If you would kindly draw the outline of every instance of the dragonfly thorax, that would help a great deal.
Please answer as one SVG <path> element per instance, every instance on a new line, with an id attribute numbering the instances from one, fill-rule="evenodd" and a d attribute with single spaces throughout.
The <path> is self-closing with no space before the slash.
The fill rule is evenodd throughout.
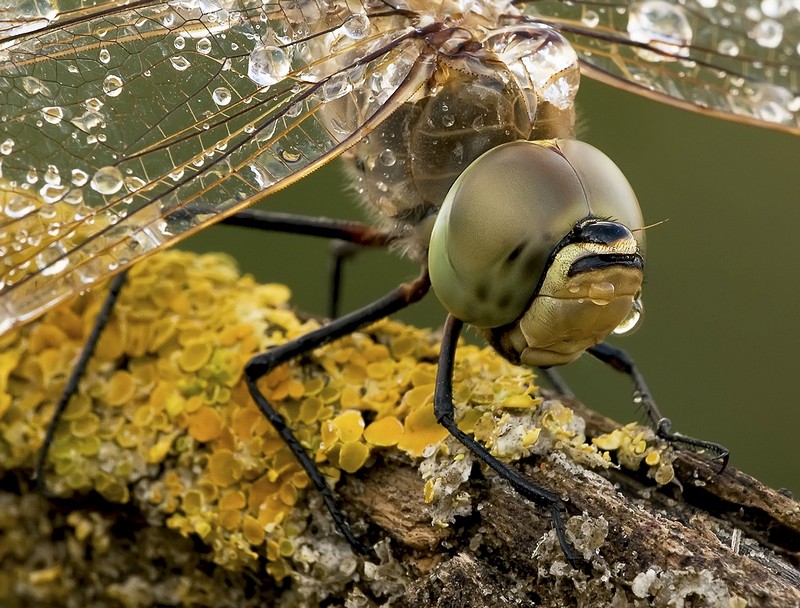
<path id="1" fill-rule="evenodd" d="M 404 247 L 407 254 L 414 259 L 425 259 L 429 230 L 417 226 L 437 212 L 453 184 L 469 165 L 485 152 L 503 144 L 536 136 L 552 137 L 573 135 L 574 121 L 572 110 L 561 112 L 545 103 L 536 105 L 507 73 L 503 73 L 504 66 L 496 65 L 493 72 L 476 74 L 452 69 L 443 84 L 435 84 L 435 92 L 419 95 L 411 102 L 405 104 L 345 155 L 354 186 L 379 223 L 407 237 Z"/>

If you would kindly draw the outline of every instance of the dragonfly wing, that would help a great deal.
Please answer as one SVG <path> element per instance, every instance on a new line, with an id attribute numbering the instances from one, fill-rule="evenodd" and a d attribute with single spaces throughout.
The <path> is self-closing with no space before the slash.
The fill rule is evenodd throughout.
<path id="1" fill-rule="evenodd" d="M 589 76 L 617 87 L 667 103 L 714 116 L 800 134 L 800 14 L 791 2 L 750 0 L 721 1 L 715 0 L 688 0 L 679 3 L 662 0 L 601 0 L 565 2 L 561 0 L 543 0 L 523 3 L 526 17 L 555 26 L 571 41 L 580 58 L 582 71 Z"/>
<path id="2" fill-rule="evenodd" d="M 128 2 L 80 0 L 71 11 L 43 13 L 40 0 L 33 0 L 0 14 L 0 154 L 2 172 L 0 194 L 0 332 L 35 317 L 63 299 L 89 288 L 93 283 L 295 181 L 353 144 L 422 86 L 433 67 L 401 16 L 352 13 L 343 1 L 322 13 L 317 2 L 264 2 L 260 0 L 203 0 L 199 3 L 138 1 Z"/>

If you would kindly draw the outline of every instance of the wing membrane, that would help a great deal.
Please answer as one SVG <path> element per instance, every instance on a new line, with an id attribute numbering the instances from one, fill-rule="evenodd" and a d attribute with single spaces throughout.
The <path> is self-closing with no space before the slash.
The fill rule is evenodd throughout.
<path id="1" fill-rule="evenodd" d="M 518 3 L 527 16 L 558 28 L 569 38 L 581 58 L 582 70 L 590 76 L 618 87 L 671 104 L 729 119 L 792 132 L 800 132 L 800 12 L 789 3 L 752 0 L 719 1 L 715 0 L 687 0 L 679 2 L 659 0 L 601 0 L 566 2 L 558 0 Z"/>
<path id="2" fill-rule="evenodd" d="M 400 17 L 375 18 L 370 29 L 352 27 L 353 12 L 343 2 L 324 13 L 316 2 L 281 2 L 206 0 L 204 12 L 196 2 L 140 2 L 119 8 L 116 2 L 80 5 L 53 16 L 39 5 L 28 19 L 0 19 L 10 36 L 0 41 L 0 111 L 3 122 L 0 234 L 0 329 L 34 317 L 59 300 L 77 292 L 144 255 L 167 245 L 300 178 L 359 139 L 420 86 L 427 74 L 426 62 L 418 60 L 420 43 L 407 35 L 407 26 Z"/>

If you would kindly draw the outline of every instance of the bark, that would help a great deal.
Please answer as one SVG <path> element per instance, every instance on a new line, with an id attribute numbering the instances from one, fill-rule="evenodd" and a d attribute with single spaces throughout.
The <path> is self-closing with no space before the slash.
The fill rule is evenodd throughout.
<path id="1" fill-rule="evenodd" d="M 472 513 L 448 528 L 432 527 L 423 500 L 423 483 L 414 465 L 404 458 L 390 457 L 341 483 L 339 489 L 348 515 L 371 540 L 385 539 L 378 548 L 384 564 L 379 567 L 351 557 L 340 562 L 344 575 L 330 585 L 303 592 L 315 570 L 291 576 L 278 586 L 265 575 L 246 568 L 238 572 L 214 565 L 203 543 L 168 530 L 141 507 L 112 505 L 95 496 L 48 500 L 33 492 L 20 470 L 6 476 L 0 501 L 0 531 L 4 532 L 0 597 L 13 598 L 8 605 L 26 605 L 35 597 L 40 605 L 136 605 L 169 604 L 176 596 L 193 605 L 314 605 L 323 599 L 327 606 L 470 607 L 503 606 L 631 606 L 795 607 L 800 605 L 800 508 L 795 500 L 732 468 L 721 474 L 703 457 L 683 452 L 675 460 L 676 482 L 660 489 L 637 473 L 618 468 L 601 473 L 583 468 L 558 452 L 545 459 L 516 463 L 533 481 L 567 498 L 568 530 L 575 546 L 587 560 L 580 570 L 568 566 L 556 541 L 547 512 L 522 500 L 493 474 L 474 474 L 468 487 L 473 499 Z M 589 436 L 612 430 L 616 423 L 574 402 L 568 403 L 586 419 Z M 342 543 L 331 529 L 321 523 L 318 542 Z"/>
<path id="2" fill-rule="evenodd" d="M 289 293 L 239 277 L 227 258 L 173 253 L 155 256 L 134 269 L 75 401 L 60 424 L 49 460 L 49 483 L 62 497 L 46 499 L 29 481 L 46 425 L 103 297 L 93 291 L 18 333 L 0 336 L 0 606 L 213 606 L 474 607 L 478 606 L 736 608 L 800 606 L 800 504 L 732 467 L 720 474 L 716 463 L 684 451 L 672 462 L 675 480 L 660 487 L 644 472 L 620 467 L 589 469 L 581 462 L 603 463 L 561 404 L 533 400 L 533 376 L 473 347 L 461 347 L 456 370 L 464 401 L 461 411 L 486 415 L 491 426 L 506 418 L 554 423 L 524 430 L 532 455 L 511 463 L 535 483 L 564 498 L 569 540 L 586 561 L 579 569 L 569 566 L 557 541 L 548 511 L 522 499 L 494 474 L 457 456 L 457 446 L 445 442 L 428 409 L 437 351 L 437 336 L 392 322 L 337 342 L 275 375 L 270 391 L 317 386 L 338 397 L 334 406 L 303 409 L 299 396 L 281 406 L 293 421 L 302 415 L 315 421 L 299 429 L 330 475 L 340 473 L 342 443 L 320 444 L 321 430 L 341 410 L 365 415 L 362 424 L 390 411 L 404 422 L 404 437 L 417 437 L 418 452 L 435 445 L 436 475 L 455 474 L 453 502 L 459 514 L 447 527 L 431 525 L 433 505 L 427 505 L 417 450 L 376 441 L 355 474 L 343 475 L 336 490 L 357 536 L 375 547 L 375 557 L 359 558 L 336 532 L 318 494 L 304 488 L 298 465 L 251 402 L 237 362 L 308 330 L 282 303 Z M 584 419 L 588 438 L 612 431 L 617 424 L 577 403 L 561 399 Z M 362 391 L 370 375 L 373 370 L 372 392 Z M 514 404 L 502 401 L 516 391 Z M 69 488 L 91 488 L 81 495 Z"/>

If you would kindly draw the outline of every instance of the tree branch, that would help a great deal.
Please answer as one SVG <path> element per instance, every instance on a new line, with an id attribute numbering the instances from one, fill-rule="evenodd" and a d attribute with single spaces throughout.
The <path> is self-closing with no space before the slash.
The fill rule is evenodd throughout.
<path id="1" fill-rule="evenodd" d="M 281 406 L 328 477 L 342 477 L 336 488 L 357 535 L 375 545 L 379 560 L 358 559 L 334 530 L 329 515 L 240 389 L 241 368 L 249 353 L 301 333 L 308 325 L 280 305 L 281 298 L 232 273 L 224 259 L 171 254 L 157 257 L 130 280 L 108 335 L 57 432 L 47 481 L 58 499 L 35 494 L 28 479 L 48 416 L 102 294 L 79 300 L 17 334 L 0 338 L 0 603 L 64 606 L 154 605 L 261 606 L 426 606 L 795 607 L 800 605 L 800 505 L 793 499 L 730 467 L 722 475 L 703 456 L 671 450 L 637 427 L 623 427 L 573 401 L 547 394 L 536 400 L 529 373 L 472 346 L 460 349 L 455 388 L 461 424 L 540 486 L 564 497 L 569 538 L 587 562 L 578 570 L 565 562 L 547 512 L 525 501 L 425 421 L 437 344 L 431 334 L 387 322 L 270 375 L 264 389 Z M 392 416 L 403 423 L 402 437 L 383 449 L 384 435 L 358 435 L 370 454 L 354 474 L 344 474 L 341 450 L 349 429 L 341 412 L 357 412 L 365 424 Z M 216 327 L 212 338 L 201 333 L 200 326 Z M 609 466 L 608 457 L 635 467 Z"/>

